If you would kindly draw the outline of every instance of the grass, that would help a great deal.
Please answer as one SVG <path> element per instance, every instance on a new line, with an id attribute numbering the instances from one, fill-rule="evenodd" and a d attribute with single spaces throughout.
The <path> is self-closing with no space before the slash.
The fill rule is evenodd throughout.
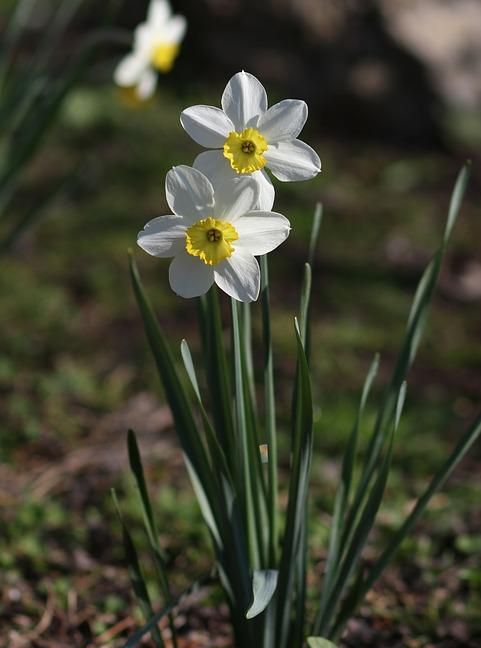
<path id="1" fill-rule="evenodd" d="M 1 500 L 4 510 L 0 549 L 6 595 L 0 613 L 16 631 L 35 626 L 45 602 L 52 595 L 59 610 L 68 610 L 73 595 L 87 578 L 87 596 L 81 596 L 76 612 L 84 612 L 88 629 L 75 627 L 82 639 L 100 634 L 133 609 L 122 559 L 120 534 L 108 492 L 112 485 L 120 489 L 129 519 L 138 520 L 139 511 L 126 476 L 125 432 L 133 419 L 148 457 L 149 478 L 158 506 L 159 525 L 172 568 L 175 587 L 180 590 L 209 563 L 208 543 L 163 411 L 161 396 L 128 281 L 127 248 L 135 246 L 136 233 L 150 218 L 167 212 L 163 188 L 165 172 L 174 164 L 190 163 L 198 150 L 178 124 L 179 109 L 201 98 L 179 98 L 167 92 L 145 109 L 134 110 L 121 103 L 115 90 L 80 88 L 70 98 L 46 148 L 28 169 L 22 201 L 33 202 L 55 178 L 57 169 L 80 167 L 75 187 L 51 208 L 42 221 L 2 260 L 0 325 L 3 341 L 0 368 L 2 444 Z M 315 566 L 322 559 L 340 458 L 352 422 L 364 374 L 376 350 L 384 362 L 373 398 L 379 397 L 403 332 L 416 279 L 439 239 L 458 162 L 435 153 L 410 153 L 357 143 L 339 144 L 323 137 L 316 140 L 325 172 L 310 184 L 278 185 L 277 208 L 290 218 L 295 228 L 287 244 L 272 255 L 271 279 L 279 398 L 287 403 L 293 374 L 294 338 L 290 336 L 314 203 L 321 198 L 326 208 L 313 291 L 313 355 L 314 393 L 318 400 L 313 475 L 313 545 Z M 423 347 L 410 378 L 406 411 L 397 441 L 387 501 L 366 559 L 370 559 L 472 416 L 480 399 L 481 356 L 476 347 L 481 323 L 478 302 L 465 300 L 456 291 L 461 261 L 476 257 L 481 225 L 476 214 L 480 177 L 475 165 L 473 182 L 454 237 L 441 294 L 435 302 Z M 439 641 L 449 618 L 463 623 L 469 638 L 481 634 L 477 611 L 481 602 L 481 575 L 475 558 L 480 544 L 480 519 L 474 514 L 481 490 L 477 481 L 481 455 L 477 446 L 435 503 L 413 539 L 405 543 L 395 565 L 361 612 L 370 627 L 399 627 L 413 640 Z M 167 263 L 135 251 L 148 290 L 175 347 L 186 336 L 195 354 L 200 352 L 192 321 L 195 305 L 175 297 L 168 288 Z M 362 437 L 366 440 L 373 410 L 368 408 Z M 260 309 L 253 308 L 258 342 Z M 405 251 L 393 260 L 393 249 Z M 279 414 L 287 421 L 287 406 Z"/>

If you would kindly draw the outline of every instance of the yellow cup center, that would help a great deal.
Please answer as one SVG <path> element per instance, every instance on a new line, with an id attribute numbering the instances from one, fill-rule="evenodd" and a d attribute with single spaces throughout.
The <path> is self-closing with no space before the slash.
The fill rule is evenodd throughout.
<path id="1" fill-rule="evenodd" d="M 189 227 L 186 232 L 186 241 L 185 250 L 191 255 L 197 257 L 207 265 L 216 265 L 233 254 L 234 250 L 232 243 L 238 239 L 238 234 L 235 228 L 228 222 L 209 217 L 198 221 Z"/>
<path id="2" fill-rule="evenodd" d="M 179 52 L 179 46 L 176 44 L 165 44 L 159 43 L 153 48 L 151 56 L 151 62 L 154 67 L 161 72 L 169 72 L 172 68 L 175 59 Z"/>
<path id="3" fill-rule="evenodd" d="M 268 149 L 267 142 L 260 132 L 253 128 L 248 128 L 241 132 L 231 132 L 225 141 L 223 149 L 223 154 L 229 161 L 233 169 L 240 174 L 251 173 L 263 168 L 266 163 L 263 153 Z"/>

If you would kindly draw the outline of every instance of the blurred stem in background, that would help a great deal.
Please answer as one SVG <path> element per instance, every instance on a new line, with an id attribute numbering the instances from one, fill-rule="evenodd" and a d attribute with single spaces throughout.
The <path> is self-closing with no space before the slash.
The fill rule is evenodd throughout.
<path id="1" fill-rule="evenodd" d="M 89 33 L 81 38 L 71 53 L 65 57 L 66 37 L 81 9 L 88 8 L 90 3 L 83 0 L 60 1 L 53 9 L 41 0 L 22 0 L 17 5 L 7 24 L 0 51 L 0 253 L 7 251 L 24 231 L 35 223 L 49 205 L 77 181 L 78 175 L 74 170 L 57 178 L 51 187 L 25 207 L 16 209 L 16 200 L 21 193 L 23 176 L 26 168 L 43 144 L 46 134 L 58 116 L 66 97 L 84 76 L 101 49 L 118 45 L 130 46 L 131 36 L 128 32 L 105 27 Z M 112 3 L 108 3 L 105 9 L 106 20 L 111 23 Z M 38 31 L 38 39 L 32 38 L 32 30 Z M 32 50 L 31 41 L 37 40 Z"/>

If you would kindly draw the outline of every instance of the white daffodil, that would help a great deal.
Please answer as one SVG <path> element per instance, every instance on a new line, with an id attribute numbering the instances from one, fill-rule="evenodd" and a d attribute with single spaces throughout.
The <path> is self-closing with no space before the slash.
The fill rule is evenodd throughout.
<path id="1" fill-rule="evenodd" d="M 260 284 L 260 270 L 255 255 L 264 255 L 279 246 L 288 236 L 290 229 L 289 221 L 280 214 L 269 211 L 255 210 L 259 195 L 258 184 L 251 178 L 232 178 L 215 189 L 207 177 L 198 170 L 185 166 L 176 166 L 166 176 L 166 197 L 173 214 L 159 217 L 150 221 L 138 235 L 137 244 L 149 254 L 159 257 L 174 257 L 169 269 L 170 284 L 175 293 L 186 298 L 196 297 L 206 293 L 214 282 L 233 299 L 248 303 L 258 298 Z"/>
<path id="2" fill-rule="evenodd" d="M 157 83 L 157 77 L 156 70 L 164 73 L 170 71 L 179 51 L 179 46 L 184 36 L 186 29 L 186 20 L 184 16 L 178 15 L 173 15 L 169 2 L 165 0 L 152 0 L 148 10 L 147 20 L 136 28 L 134 35 L 133 51 L 120 62 L 114 73 L 115 83 L 124 88 L 134 89 L 139 100 L 146 100 L 154 94 Z"/>
<path id="3" fill-rule="evenodd" d="M 210 106 L 199 105 L 188 108 L 182 112 L 180 120 L 185 130 L 199 145 L 215 150 L 202 153 L 195 159 L 194 166 L 210 178 L 221 183 L 232 174 L 237 175 L 252 174 L 260 186 L 260 199 L 259 206 L 263 209 L 271 209 L 274 201 L 274 188 L 263 168 L 268 168 L 279 181 L 296 181 L 310 179 L 319 173 L 321 165 L 318 155 L 312 148 L 297 138 L 307 119 L 308 111 L 307 104 L 300 100 L 284 100 L 268 108 L 267 92 L 257 78 L 247 72 L 240 72 L 233 76 L 226 86 L 221 101 L 222 109 Z"/>

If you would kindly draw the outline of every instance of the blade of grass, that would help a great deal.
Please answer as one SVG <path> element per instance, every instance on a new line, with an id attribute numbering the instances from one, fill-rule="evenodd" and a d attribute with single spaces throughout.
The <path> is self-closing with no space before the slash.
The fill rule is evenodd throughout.
<path id="1" fill-rule="evenodd" d="M 299 325 L 302 343 L 306 351 L 306 356 L 309 357 L 308 351 L 309 343 L 309 315 L 312 281 L 312 277 L 311 266 L 307 263 L 305 263 L 304 268 L 303 282 L 302 282 L 300 306 Z"/>
<path id="2" fill-rule="evenodd" d="M 314 266 L 315 256 L 319 239 L 320 229 L 322 223 L 323 215 L 323 207 L 320 202 L 316 204 L 311 231 L 309 246 L 308 257 L 308 261 L 307 261 L 311 268 Z"/>
<path id="3" fill-rule="evenodd" d="M 117 514 L 122 528 L 122 534 L 125 553 L 132 585 L 140 607 L 146 621 L 150 619 L 153 615 L 153 611 L 149 594 L 136 549 L 122 515 L 115 491 L 116 490 L 112 489 L 112 496 Z M 154 642 L 158 648 L 164 648 L 164 643 L 157 625 L 153 625 L 151 629 L 151 635 Z"/>
<path id="4" fill-rule="evenodd" d="M 276 639 L 275 648 L 286 648 L 288 644 L 290 623 L 295 581 L 294 577 L 296 558 L 302 546 L 302 540 L 305 527 L 305 512 L 307 501 L 313 437 L 312 433 L 313 415 L 311 386 L 308 365 L 297 320 L 295 320 L 298 365 L 294 392 L 291 475 L 289 486 L 288 502 L 279 575 L 279 582 L 276 600 Z"/>
<path id="5" fill-rule="evenodd" d="M 12 247 L 25 231 L 40 220 L 44 216 L 46 211 L 55 201 L 75 187 L 79 180 L 79 173 L 74 171 L 73 173 L 60 179 L 44 196 L 39 199 L 23 214 L 18 219 L 0 239 L 0 255 L 5 253 Z M 0 212 L 2 201 L 0 198 Z"/>
<path id="6" fill-rule="evenodd" d="M 128 639 L 122 648 L 138 648 L 144 636 L 154 628 L 166 616 L 176 607 L 192 595 L 197 593 L 203 588 L 211 584 L 215 581 L 214 573 L 211 571 L 198 580 L 192 585 L 187 588 L 173 601 L 164 607 L 158 612 L 150 617 L 147 623 L 139 629 Z"/>
<path id="7" fill-rule="evenodd" d="M 252 440 L 248 438 L 247 419 L 245 401 L 241 337 L 240 326 L 240 315 L 237 300 L 231 299 L 232 311 L 235 381 L 235 405 L 238 441 L 238 460 L 242 468 L 241 472 L 243 484 L 243 499 L 249 548 L 250 564 L 252 569 L 259 569 L 261 562 L 261 558 L 259 542 L 259 519 L 256 519 L 256 512 L 254 500 L 258 493 L 255 482 L 256 472 L 251 462 L 251 452 Z"/>
<path id="8" fill-rule="evenodd" d="M 89 35 L 75 56 L 67 72 L 60 82 L 52 84 L 47 98 L 40 109 L 35 104 L 30 111 L 31 119 L 26 119 L 22 127 L 22 136 L 21 141 L 16 140 L 15 145 L 12 149 L 12 154 L 0 177 L 0 187 L 2 191 L 14 180 L 15 176 L 37 149 L 46 132 L 56 117 L 67 94 L 82 77 L 85 71 L 91 63 L 95 54 L 100 47 L 114 43 L 125 42 L 125 32 L 113 30 L 102 30 Z"/>
<path id="9" fill-rule="evenodd" d="M 212 287 L 207 294 L 199 300 L 200 309 L 199 316 L 199 322 L 203 342 L 204 360 L 211 399 L 213 404 L 212 411 L 214 426 L 220 445 L 224 448 L 231 472 L 235 475 L 236 464 L 233 463 L 234 450 L 235 446 L 233 413 L 233 402 L 231 382 L 231 376 L 228 368 L 225 348 L 224 346 L 222 325 L 218 295 L 215 287 Z"/>
<path id="10" fill-rule="evenodd" d="M 184 338 L 181 343 L 181 353 L 185 368 L 199 406 L 203 422 L 205 434 L 210 453 L 211 464 L 214 474 L 224 475 L 231 485 L 233 483 L 232 478 L 224 451 L 215 433 L 204 406 L 191 353 L 187 342 Z M 219 486 L 221 486 L 219 479 Z"/>
<path id="11" fill-rule="evenodd" d="M 184 457 L 206 521 L 216 541 L 220 543 L 221 537 L 217 526 L 218 510 L 218 496 L 215 479 L 210 468 L 207 453 L 197 429 L 197 424 L 193 415 L 192 409 L 183 384 L 179 379 L 171 351 L 166 341 L 143 289 L 135 262 L 131 257 L 130 268 L 133 288 L 144 324 L 145 331 L 157 366 L 158 371 L 163 383 L 166 396 L 173 415 L 177 433 L 184 452 Z"/>
<path id="12" fill-rule="evenodd" d="M 268 568 L 269 538 L 269 531 L 267 493 L 267 488 L 261 454 L 256 405 L 252 398 L 252 391 L 254 387 L 249 376 L 249 357 L 252 352 L 251 346 L 246 343 L 250 335 L 246 335 L 245 329 L 246 323 L 250 326 L 250 318 L 246 319 L 244 309 L 245 304 L 239 303 L 239 325 L 241 345 L 241 358 L 244 398 L 246 417 L 249 459 L 253 474 L 253 501 L 257 526 L 258 543 L 260 555 L 260 566 L 263 570 Z"/>
<path id="13" fill-rule="evenodd" d="M 212 428 L 203 404 L 192 357 L 187 342 L 183 340 L 181 350 L 186 370 L 194 391 L 197 397 L 204 424 L 204 428 L 211 454 L 214 475 L 217 479 L 217 486 L 220 502 L 220 512 L 221 518 L 219 526 L 222 536 L 223 551 L 217 552 L 218 566 L 222 582 L 232 603 L 231 611 L 237 636 L 243 641 L 249 641 L 244 627 L 245 623 L 242 613 L 243 605 L 249 595 L 249 566 L 247 546 L 245 542 L 246 534 L 243 527 L 237 499 L 225 455 Z"/>
<path id="14" fill-rule="evenodd" d="M 352 531 L 353 525 L 369 488 L 388 429 L 388 423 L 391 417 L 396 401 L 396 395 L 415 357 L 437 281 L 446 247 L 460 208 L 470 174 L 470 163 L 463 167 L 458 175 L 452 195 L 446 224 L 441 245 L 422 277 L 417 288 L 408 320 L 407 328 L 403 344 L 388 387 L 384 396 L 367 449 L 365 461 L 348 518 L 344 526 L 343 539 L 343 545 Z"/>
<path id="15" fill-rule="evenodd" d="M 335 631 L 336 637 L 341 633 L 347 621 L 355 611 L 384 569 L 415 525 L 427 507 L 433 495 L 442 488 L 458 464 L 479 437 L 481 433 L 481 413 L 463 435 L 447 460 L 433 478 L 425 491 L 417 501 L 415 507 L 399 529 L 394 534 L 386 548 L 372 566 L 365 580 L 362 584 L 354 600 L 350 601 L 348 606 L 343 609 L 336 624 Z"/>
<path id="16" fill-rule="evenodd" d="M 332 587 L 327 605 L 321 618 L 317 619 L 314 628 L 314 634 L 324 636 L 331 639 L 332 635 L 331 629 L 334 621 L 334 614 L 349 584 L 352 575 L 360 558 L 363 549 L 373 526 L 383 499 L 390 468 L 394 438 L 398 428 L 404 403 L 406 390 L 406 385 L 404 382 L 400 389 L 396 405 L 396 411 L 388 447 L 378 472 L 376 480 L 368 495 L 366 503 L 363 508 L 351 539 L 345 551 L 343 559 L 336 572 L 335 582 Z"/>
<path id="17" fill-rule="evenodd" d="M 307 639 L 308 647 L 311 648 L 338 648 L 335 644 L 323 638 L 319 637 L 310 637 Z"/>
<path id="18" fill-rule="evenodd" d="M 262 319 L 264 350 L 264 390 L 265 412 L 265 429 L 268 451 L 268 483 L 267 510 L 269 529 L 269 543 L 268 554 L 270 567 L 277 567 L 278 559 L 279 527 L 278 522 L 278 460 L 276 418 L 275 393 L 273 362 L 272 335 L 271 330 L 269 284 L 268 264 L 267 255 L 260 256 L 261 278 Z"/>
<path id="19" fill-rule="evenodd" d="M 252 603 L 246 613 L 246 618 L 250 619 L 254 618 L 260 614 L 266 609 L 270 602 L 277 586 L 278 578 L 278 570 L 255 570 L 253 573 L 253 579 L 252 583 L 253 595 Z"/>
<path id="20" fill-rule="evenodd" d="M 341 540 L 342 525 L 347 507 L 352 480 L 360 426 L 368 396 L 379 367 L 379 356 L 376 355 L 370 367 L 365 380 L 359 405 L 355 423 L 353 427 L 344 453 L 341 472 L 341 481 L 336 493 L 327 558 L 326 562 L 325 573 L 322 584 L 322 591 L 320 604 L 317 616 L 319 620 L 323 617 L 331 593 L 338 564 L 343 551 Z"/>
<path id="21" fill-rule="evenodd" d="M 170 602 L 172 597 L 167 572 L 164 555 L 159 542 L 159 537 L 145 479 L 140 453 L 134 431 L 129 428 L 127 441 L 129 461 L 130 467 L 135 479 L 137 486 L 143 513 L 144 524 L 151 549 L 153 554 L 160 587 L 166 603 Z M 173 616 L 169 614 L 169 625 L 172 636 L 173 648 L 177 648 L 177 640 Z"/>
<path id="22" fill-rule="evenodd" d="M 245 369 L 246 381 L 248 385 L 249 397 L 252 406 L 253 416 L 257 415 L 256 395 L 254 369 L 252 346 L 252 326 L 251 303 L 241 303 L 240 305 L 242 324 L 242 329 L 243 333 L 242 337 L 243 347 L 243 354 L 245 361 Z"/>

